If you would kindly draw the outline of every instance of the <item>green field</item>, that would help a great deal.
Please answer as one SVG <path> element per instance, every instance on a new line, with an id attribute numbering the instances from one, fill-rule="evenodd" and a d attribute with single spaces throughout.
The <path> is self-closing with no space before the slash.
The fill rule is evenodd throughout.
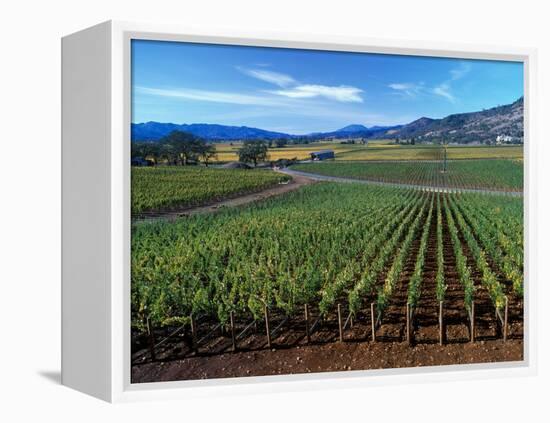
<path id="1" fill-rule="evenodd" d="M 190 315 L 207 316 L 226 324 L 230 311 L 254 319 L 262 319 L 264 307 L 279 310 L 288 315 L 298 312 L 304 304 L 317 305 L 322 315 L 333 311 L 336 301 L 344 301 L 351 312 L 357 313 L 370 301 L 375 300 L 378 314 L 383 313 L 395 294 L 396 284 L 403 276 L 403 267 L 410 256 L 416 264 L 414 272 L 406 281 L 410 303 L 414 306 L 422 294 L 423 268 L 429 247 L 434 251 L 442 248 L 443 235 L 436 241 L 427 234 L 436 229 L 452 239 L 457 263 L 456 276 L 448 276 L 441 263 L 437 274 L 438 298 L 443 301 L 447 284 L 458 276 L 464 291 L 464 305 L 468 310 L 475 295 L 486 292 L 497 309 L 503 308 L 505 294 L 521 296 L 523 287 L 523 252 L 522 199 L 488 195 L 427 193 L 415 190 L 355 184 L 320 183 L 242 208 L 228 209 L 214 214 L 198 215 L 170 222 L 142 223 L 133 226 L 131 246 L 132 312 L 133 326 L 142 330 L 147 319 L 157 326 L 188 323 Z M 467 253 L 480 277 L 474 277 L 464 258 Z M 420 245 L 414 250 L 413 243 L 420 237 Z"/>
<path id="2" fill-rule="evenodd" d="M 253 169 L 248 170 L 234 169 L 222 169 L 186 166 L 173 166 L 169 167 L 133 167 L 131 174 L 131 199 L 132 215 L 138 215 L 145 212 L 165 210 L 177 207 L 188 207 L 204 204 L 224 198 L 261 190 L 276 185 L 281 181 L 291 179 L 285 175 L 277 174 L 269 170 Z"/>
<path id="3" fill-rule="evenodd" d="M 521 191 L 523 187 L 523 163 L 516 160 L 458 160 L 447 162 L 447 171 L 443 172 L 443 162 L 390 162 L 380 163 L 331 161 L 292 165 L 292 169 L 307 172 L 325 175 L 383 182 L 456 188 L 466 188 L 471 189 L 484 188 L 494 190 L 506 190 Z"/>

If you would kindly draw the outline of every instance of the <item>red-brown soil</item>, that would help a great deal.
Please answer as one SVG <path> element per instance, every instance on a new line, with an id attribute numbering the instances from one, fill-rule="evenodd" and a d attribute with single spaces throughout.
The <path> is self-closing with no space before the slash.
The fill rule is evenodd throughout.
<path id="1" fill-rule="evenodd" d="M 251 376 L 376 369 L 498 362 L 523 360 L 523 342 L 520 338 L 505 341 L 500 340 L 456 343 L 441 346 L 436 343 L 424 343 L 410 346 L 405 342 L 333 342 L 325 344 L 306 345 L 302 343 L 292 348 L 278 348 L 247 351 L 227 352 L 215 355 L 197 355 L 175 360 L 160 362 L 147 361 L 132 366 L 132 383 Z"/>

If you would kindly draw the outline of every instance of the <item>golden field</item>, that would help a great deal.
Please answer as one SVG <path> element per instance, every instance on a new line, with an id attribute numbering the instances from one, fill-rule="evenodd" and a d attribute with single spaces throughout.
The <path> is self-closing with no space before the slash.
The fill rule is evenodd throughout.
<path id="1" fill-rule="evenodd" d="M 336 160 L 356 161 L 399 160 L 431 160 L 436 158 L 437 145 L 392 145 L 390 140 L 370 140 L 368 145 L 356 144 L 343 144 L 336 142 L 318 142 L 314 143 L 288 146 L 281 148 L 274 147 L 269 149 L 269 160 L 274 161 L 280 159 L 295 159 L 302 160 L 309 159 L 311 152 L 327 149 L 335 150 Z M 488 158 L 511 159 L 523 159 L 523 146 L 448 146 L 448 159 L 484 159 Z M 225 143 L 219 143 L 215 144 L 217 152 L 217 160 L 221 162 L 238 161 L 237 151 L 243 144 L 235 141 L 232 145 Z"/>
<path id="2" fill-rule="evenodd" d="M 281 148 L 273 147 L 268 150 L 269 160 L 274 161 L 280 159 L 291 159 L 295 158 L 299 160 L 309 159 L 311 152 L 327 149 L 334 150 L 337 157 L 341 153 L 349 152 L 360 149 L 363 150 L 367 147 L 362 145 L 331 143 L 319 143 L 314 143 L 288 146 Z M 238 160 L 237 150 L 241 147 L 242 143 L 235 142 L 232 146 L 228 143 L 219 143 L 215 144 L 217 153 L 217 160 L 221 162 L 234 161 Z"/>

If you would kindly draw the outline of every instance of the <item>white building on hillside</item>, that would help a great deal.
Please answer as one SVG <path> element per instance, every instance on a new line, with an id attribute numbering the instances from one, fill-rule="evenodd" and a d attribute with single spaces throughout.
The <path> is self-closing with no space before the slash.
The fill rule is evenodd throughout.
<path id="1" fill-rule="evenodd" d="M 513 141 L 513 137 L 508 135 L 498 135 L 496 138 L 496 144 L 499 145 L 504 143 L 508 143 Z"/>

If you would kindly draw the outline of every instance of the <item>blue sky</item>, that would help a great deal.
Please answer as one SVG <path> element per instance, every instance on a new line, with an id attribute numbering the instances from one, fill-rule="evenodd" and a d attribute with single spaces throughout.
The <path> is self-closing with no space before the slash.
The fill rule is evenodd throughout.
<path id="1" fill-rule="evenodd" d="M 212 123 L 253 127 L 296 134 L 335 130 L 350 124 L 387 125 L 406 123 L 423 116 L 438 118 L 451 114 L 479 110 L 513 102 L 523 95 L 523 67 L 521 63 L 408 56 L 198 44 L 158 41 L 134 40 L 132 44 L 132 122 Z"/>

